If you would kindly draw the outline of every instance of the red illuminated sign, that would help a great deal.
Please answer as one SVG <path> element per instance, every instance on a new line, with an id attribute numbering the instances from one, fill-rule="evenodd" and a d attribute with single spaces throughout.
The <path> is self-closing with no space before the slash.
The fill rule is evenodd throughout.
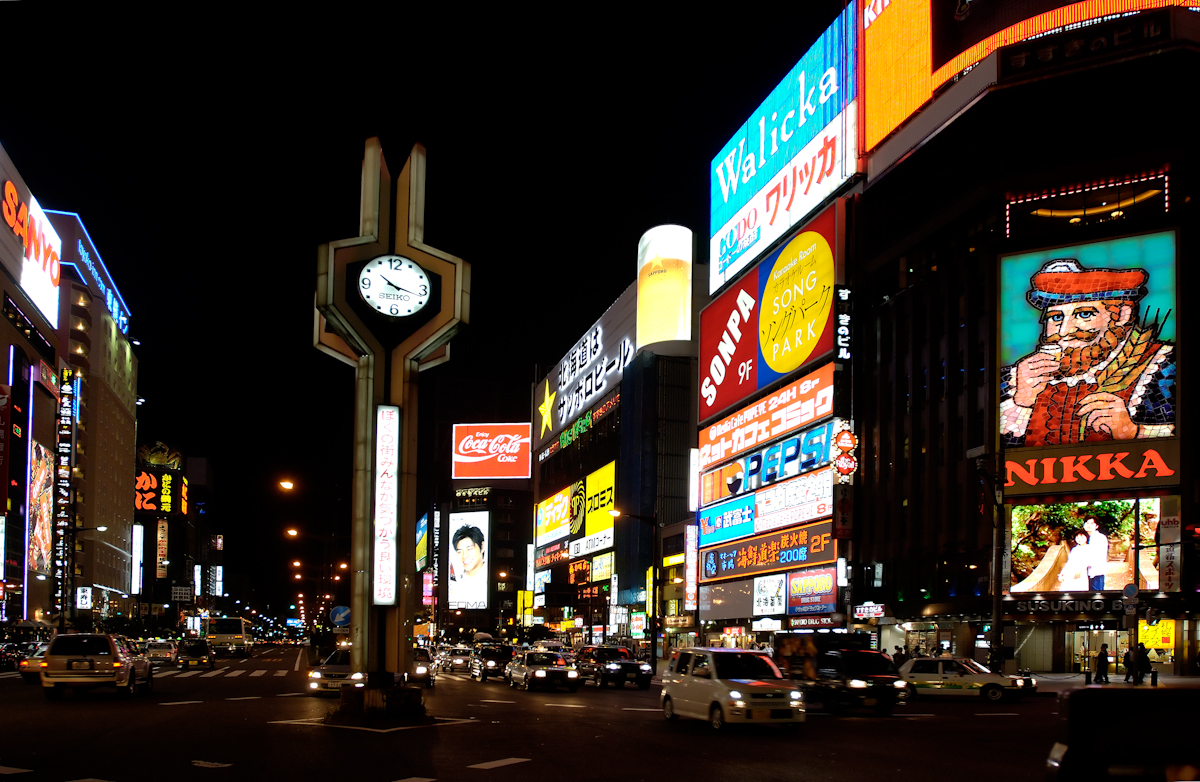
<path id="1" fill-rule="evenodd" d="M 758 323 L 759 273 L 757 267 L 748 272 L 702 312 L 700 318 L 699 370 L 701 374 L 700 387 L 699 418 L 704 419 L 740 401 L 757 390 Z"/>
<path id="2" fill-rule="evenodd" d="M 1010 449 L 1006 452 L 1005 471 L 1005 496 L 1036 495 L 1109 489 L 1179 485 L 1181 464 L 1179 440 L 1167 439 L 1116 441 L 1072 445 L 1059 447 Z"/>
<path id="3" fill-rule="evenodd" d="M 531 425 L 527 423 L 486 423 L 482 424 L 456 424 L 453 428 L 453 446 L 452 479 L 526 479 L 531 477 Z"/>

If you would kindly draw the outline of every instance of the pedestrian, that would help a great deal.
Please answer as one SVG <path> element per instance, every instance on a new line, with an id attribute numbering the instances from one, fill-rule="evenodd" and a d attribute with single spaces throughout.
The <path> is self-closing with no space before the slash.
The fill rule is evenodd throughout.
<path id="1" fill-rule="evenodd" d="M 1133 675 L 1133 668 L 1135 664 L 1133 654 L 1128 648 L 1123 656 L 1122 661 L 1125 671 L 1125 676 L 1124 680 L 1126 683 L 1130 682 Z"/>
<path id="2" fill-rule="evenodd" d="M 893 663 L 898 668 L 904 664 L 909 658 L 902 647 L 896 644 L 893 656 Z"/>
<path id="3" fill-rule="evenodd" d="M 1143 643 L 1139 643 L 1137 651 L 1137 660 L 1136 667 L 1137 671 L 1135 679 L 1135 684 L 1140 684 L 1144 683 L 1145 675 L 1151 671 L 1151 662 L 1148 651 Z"/>
<path id="4" fill-rule="evenodd" d="M 1100 684 L 1105 684 L 1109 683 L 1108 675 L 1109 657 L 1108 648 L 1107 644 L 1102 644 L 1096 659 L 1095 683 Z"/>

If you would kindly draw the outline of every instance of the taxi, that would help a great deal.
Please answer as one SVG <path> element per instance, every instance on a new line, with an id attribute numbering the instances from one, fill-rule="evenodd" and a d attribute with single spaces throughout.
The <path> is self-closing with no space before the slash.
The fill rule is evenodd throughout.
<path id="1" fill-rule="evenodd" d="M 1036 692 L 1037 682 L 1034 678 L 996 674 L 981 664 L 969 658 L 940 657 L 936 658 L 914 658 L 904 663 L 899 670 L 901 676 L 908 685 L 910 696 L 981 697 L 986 700 L 995 702 L 1007 697 L 1015 697 Z"/>

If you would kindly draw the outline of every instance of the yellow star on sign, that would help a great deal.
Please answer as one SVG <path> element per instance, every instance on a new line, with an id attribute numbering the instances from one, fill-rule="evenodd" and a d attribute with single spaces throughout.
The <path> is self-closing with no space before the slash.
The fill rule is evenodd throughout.
<path id="1" fill-rule="evenodd" d="M 541 424 L 539 438 L 544 435 L 545 431 L 552 427 L 552 416 L 553 404 L 556 394 L 550 392 L 547 380 L 544 395 L 544 400 L 538 408 L 538 410 L 541 415 Z"/>

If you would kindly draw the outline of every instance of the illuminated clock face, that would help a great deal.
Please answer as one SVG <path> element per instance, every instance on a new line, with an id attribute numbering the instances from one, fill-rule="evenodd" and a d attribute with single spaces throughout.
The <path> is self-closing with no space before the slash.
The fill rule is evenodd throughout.
<path id="1" fill-rule="evenodd" d="M 388 317 L 399 318 L 410 316 L 422 309 L 428 302 L 430 294 L 430 283 L 425 271 L 412 260 L 401 256 L 387 255 L 369 261 L 359 274 L 358 287 L 361 297 L 378 312 Z"/>

